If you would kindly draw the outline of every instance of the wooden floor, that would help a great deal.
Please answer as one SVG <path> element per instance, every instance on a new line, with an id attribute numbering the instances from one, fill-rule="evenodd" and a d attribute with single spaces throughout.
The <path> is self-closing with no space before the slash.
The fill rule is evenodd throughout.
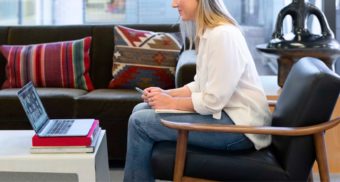
<path id="1" fill-rule="evenodd" d="M 325 136 L 326 144 L 327 151 L 328 163 L 330 170 L 331 173 L 340 173 L 340 125 L 338 125 L 338 126 L 332 129 L 327 131 Z M 268 99 L 271 100 L 277 100 L 278 97 L 280 93 L 280 88 L 277 84 L 277 77 L 275 76 L 261 76 L 262 83 Z M 332 115 L 332 119 L 338 117 L 340 117 L 340 97 L 339 97 L 336 105 Z M 315 173 L 318 170 L 316 165 L 314 165 L 314 169 Z"/>

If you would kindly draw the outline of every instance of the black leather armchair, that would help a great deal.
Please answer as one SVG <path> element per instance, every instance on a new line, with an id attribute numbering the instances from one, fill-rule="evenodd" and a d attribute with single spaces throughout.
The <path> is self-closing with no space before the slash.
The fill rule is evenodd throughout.
<path id="1" fill-rule="evenodd" d="M 224 181 L 306 181 L 311 173 L 312 167 L 315 160 L 317 161 L 322 182 L 323 181 L 329 181 L 328 169 L 324 139 L 323 135 L 326 130 L 335 126 L 340 123 L 340 118 L 329 121 L 340 91 L 340 77 L 333 72 L 323 63 L 320 60 L 312 58 L 303 58 L 294 65 L 288 76 L 276 106 L 273 114 L 271 127 L 258 127 L 202 124 L 179 123 L 174 121 L 167 121 L 163 120 L 162 123 L 168 127 L 176 129 L 179 131 L 176 150 L 176 142 L 159 142 L 154 145 L 152 156 L 152 166 L 154 174 L 157 179 L 180 181 L 185 181 L 196 180 L 197 178 Z M 188 131 L 223 132 L 254 133 L 272 134 L 272 144 L 268 147 L 258 151 L 254 149 L 250 150 L 231 152 L 207 149 L 194 146 L 187 146 Z"/>

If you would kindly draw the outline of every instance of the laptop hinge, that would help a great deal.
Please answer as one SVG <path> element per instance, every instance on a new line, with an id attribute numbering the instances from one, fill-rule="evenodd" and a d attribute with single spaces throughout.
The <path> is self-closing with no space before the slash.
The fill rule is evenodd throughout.
<path id="1" fill-rule="evenodd" d="M 38 129 L 38 133 L 39 135 L 48 124 L 48 120 L 50 119 L 46 118 L 46 120 L 45 120 L 43 125 Z"/>

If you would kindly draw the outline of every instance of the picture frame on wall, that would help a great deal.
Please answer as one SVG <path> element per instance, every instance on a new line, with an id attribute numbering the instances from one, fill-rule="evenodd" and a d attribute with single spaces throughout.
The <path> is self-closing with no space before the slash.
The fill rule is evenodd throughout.
<path id="1" fill-rule="evenodd" d="M 86 0 L 84 4 L 84 22 L 85 24 L 96 23 L 108 22 L 113 23 L 121 23 L 125 21 L 126 19 L 126 1 L 128 0 Z"/>

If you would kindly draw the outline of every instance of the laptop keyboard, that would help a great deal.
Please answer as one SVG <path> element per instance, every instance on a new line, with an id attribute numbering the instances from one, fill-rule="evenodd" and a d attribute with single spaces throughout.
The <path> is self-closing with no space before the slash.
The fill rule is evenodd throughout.
<path id="1" fill-rule="evenodd" d="M 56 134 L 66 134 L 72 125 L 74 121 L 75 120 L 56 120 L 49 131 L 46 133 L 51 135 Z"/>

